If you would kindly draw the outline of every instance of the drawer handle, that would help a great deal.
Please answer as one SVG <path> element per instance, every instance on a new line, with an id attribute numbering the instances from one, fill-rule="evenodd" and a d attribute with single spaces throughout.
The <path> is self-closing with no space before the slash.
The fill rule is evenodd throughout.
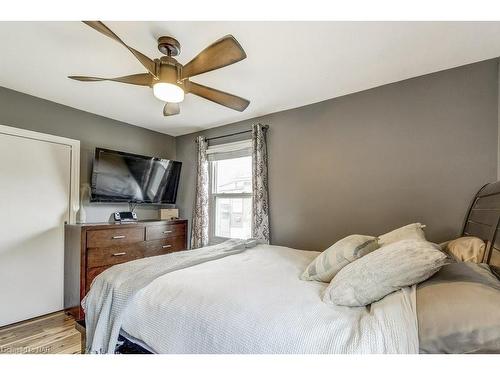
<path id="1" fill-rule="evenodd" d="M 124 235 L 116 235 L 118 236 L 113 236 L 112 239 L 123 239 L 127 237 Z"/>
<path id="2" fill-rule="evenodd" d="M 172 245 L 163 245 L 162 247 L 163 249 L 172 247 Z"/>
<path id="3" fill-rule="evenodd" d="M 128 254 L 125 252 L 120 252 L 112 254 L 114 256 L 122 256 Z"/>
<path id="4" fill-rule="evenodd" d="M 172 233 L 172 230 L 167 230 L 162 232 L 165 234 Z"/>

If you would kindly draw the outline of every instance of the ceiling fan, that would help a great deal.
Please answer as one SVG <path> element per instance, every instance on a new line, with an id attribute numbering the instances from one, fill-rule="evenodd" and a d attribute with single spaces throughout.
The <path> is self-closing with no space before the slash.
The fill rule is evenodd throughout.
<path id="1" fill-rule="evenodd" d="M 177 56 L 180 52 L 180 43 L 171 36 L 163 36 L 158 39 L 158 49 L 164 56 L 153 60 L 127 45 L 112 31 L 103 23 L 99 21 L 83 21 L 84 23 L 121 44 L 131 52 L 135 57 L 146 69 L 148 73 L 142 73 L 113 78 L 88 77 L 84 76 L 69 76 L 68 78 L 85 82 L 110 81 L 152 87 L 154 96 L 166 103 L 163 110 L 164 116 L 176 115 L 180 113 L 179 103 L 183 101 L 185 94 L 193 94 L 219 104 L 241 112 L 247 108 L 250 102 L 243 98 L 218 90 L 192 82 L 190 78 L 197 75 L 230 65 L 246 58 L 246 54 L 242 47 L 232 35 L 227 35 L 207 47 L 185 65 L 180 64 L 173 56 Z"/>

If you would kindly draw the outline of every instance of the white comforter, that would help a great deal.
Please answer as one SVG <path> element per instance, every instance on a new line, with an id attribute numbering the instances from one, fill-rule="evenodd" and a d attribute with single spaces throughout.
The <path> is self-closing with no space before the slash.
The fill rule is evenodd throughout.
<path id="1" fill-rule="evenodd" d="M 82 306 L 85 312 L 87 348 L 86 353 L 114 353 L 123 318 L 134 295 L 142 290 L 155 280 L 163 275 L 202 263 L 211 261 L 243 252 L 247 248 L 256 246 L 257 242 L 253 240 L 245 240 L 231 239 L 222 243 L 193 250 L 139 259 L 114 266 L 103 272 L 95 278 L 88 293 L 82 301 Z"/>
<path id="2" fill-rule="evenodd" d="M 157 353 L 418 353 L 418 333 L 416 312 L 415 287 L 402 289 L 365 308 L 351 308 L 325 304 L 321 300 L 321 294 L 328 284 L 300 280 L 299 275 L 318 253 L 268 245 L 260 245 L 241 253 L 173 272 L 158 278 L 140 291 L 133 297 L 123 317 L 122 332 Z"/>

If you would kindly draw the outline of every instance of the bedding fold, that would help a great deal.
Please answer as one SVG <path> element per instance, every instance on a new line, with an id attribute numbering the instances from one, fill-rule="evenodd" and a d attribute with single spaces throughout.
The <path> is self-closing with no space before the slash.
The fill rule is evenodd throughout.
<path id="1" fill-rule="evenodd" d="M 257 244 L 256 240 L 238 240 L 232 239 L 219 244 L 198 249 L 172 253 L 158 256 L 140 259 L 113 266 L 97 276 L 93 282 L 90 290 L 82 301 L 82 306 L 85 312 L 87 339 L 86 353 L 114 353 L 117 340 L 122 324 L 123 316 L 132 297 L 160 276 L 196 265 L 240 253 Z"/>

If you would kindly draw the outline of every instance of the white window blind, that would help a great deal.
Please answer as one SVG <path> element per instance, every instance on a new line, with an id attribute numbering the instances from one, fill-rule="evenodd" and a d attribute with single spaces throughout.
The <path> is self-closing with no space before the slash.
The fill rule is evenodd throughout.
<path id="1" fill-rule="evenodd" d="M 251 140 L 245 140 L 241 141 L 228 143 L 218 145 L 208 146 L 207 152 L 208 160 L 211 161 L 236 158 L 247 156 L 251 156 Z"/>

